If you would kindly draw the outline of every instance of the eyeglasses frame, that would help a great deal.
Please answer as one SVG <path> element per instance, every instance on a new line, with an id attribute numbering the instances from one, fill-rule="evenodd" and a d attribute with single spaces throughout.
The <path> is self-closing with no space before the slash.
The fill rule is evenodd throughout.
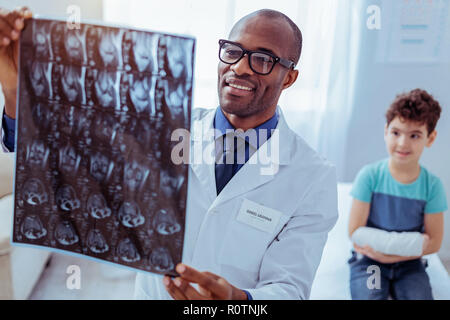
<path id="1" fill-rule="evenodd" d="M 271 73 L 277 63 L 288 69 L 294 69 L 296 65 L 293 61 L 279 57 L 269 52 L 254 50 L 248 50 L 244 48 L 239 44 L 235 42 L 223 39 L 219 39 L 219 60 L 226 64 L 232 65 L 238 63 L 246 54 L 248 57 L 249 66 L 252 71 L 258 74 L 263 75 L 267 75 Z M 252 66 L 250 60 L 250 56 L 254 53 L 260 53 L 265 54 L 271 56 L 275 60 L 269 72 L 265 73 L 258 72 L 254 70 Z M 242 50 L 242 54 L 240 58 L 236 61 L 232 63 L 226 62 L 221 59 L 220 54 L 222 47 L 225 43 L 229 43 L 238 47 Z"/>

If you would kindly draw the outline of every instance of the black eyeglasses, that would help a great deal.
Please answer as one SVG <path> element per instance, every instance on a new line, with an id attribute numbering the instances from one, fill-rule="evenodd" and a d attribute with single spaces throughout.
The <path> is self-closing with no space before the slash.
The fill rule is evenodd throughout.
<path id="1" fill-rule="evenodd" d="M 234 64 L 240 61 L 246 53 L 248 55 L 249 65 L 252 71 L 256 73 L 261 75 L 265 75 L 269 74 L 277 63 L 289 69 L 295 69 L 295 63 L 289 60 L 278 57 L 270 53 L 261 51 L 246 50 L 243 47 L 236 43 L 231 41 L 220 39 L 219 42 L 220 47 L 219 52 L 219 59 L 223 62 L 227 64 Z"/>

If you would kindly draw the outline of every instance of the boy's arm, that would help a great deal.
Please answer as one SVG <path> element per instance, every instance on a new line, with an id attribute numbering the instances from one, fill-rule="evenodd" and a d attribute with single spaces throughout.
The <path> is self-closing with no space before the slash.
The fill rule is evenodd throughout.
<path id="1" fill-rule="evenodd" d="M 422 256 L 407 256 L 387 255 L 380 252 L 376 251 L 369 246 L 367 246 L 361 247 L 355 244 L 354 243 L 355 251 L 360 253 L 372 259 L 381 263 L 395 263 L 404 261 L 417 259 L 421 257 Z"/>
<path id="2" fill-rule="evenodd" d="M 368 202 L 364 202 L 354 198 L 353 200 L 351 209 L 350 214 L 348 230 L 349 235 L 350 239 L 354 231 L 360 227 L 366 226 L 370 210 L 370 203 Z"/>
<path id="3" fill-rule="evenodd" d="M 444 228 L 444 223 L 443 212 L 439 212 L 441 213 L 427 214 L 424 215 L 424 223 L 425 233 L 429 238 L 428 242 L 424 249 L 423 255 L 426 255 L 438 252 L 441 246 L 443 238 Z"/>
<path id="4" fill-rule="evenodd" d="M 424 221 L 425 232 L 424 233 L 425 240 L 423 250 L 423 252 L 421 256 L 407 256 L 389 255 L 383 254 L 374 250 L 369 246 L 360 247 L 355 244 L 355 250 L 360 253 L 365 255 L 374 260 L 378 261 L 382 263 L 394 263 L 404 261 L 417 259 L 424 255 L 426 255 L 438 252 L 441 246 L 443 237 L 443 213 L 429 214 L 425 214 Z"/>

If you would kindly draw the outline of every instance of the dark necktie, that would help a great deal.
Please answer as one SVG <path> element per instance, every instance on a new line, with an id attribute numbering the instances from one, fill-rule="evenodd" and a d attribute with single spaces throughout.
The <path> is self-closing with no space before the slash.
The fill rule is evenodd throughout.
<path id="1" fill-rule="evenodd" d="M 237 160 L 237 152 L 239 145 L 238 138 L 231 134 L 223 135 L 223 145 L 220 143 L 215 145 L 218 146 L 223 147 L 222 163 L 216 163 L 215 168 L 216 188 L 217 194 L 218 196 L 223 189 L 240 168 L 239 164 Z M 234 143 L 231 143 L 231 139 L 234 139 Z M 243 143 L 242 139 L 239 143 Z M 246 147 L 245 145 L 244 151 L 245 152 Z"/>

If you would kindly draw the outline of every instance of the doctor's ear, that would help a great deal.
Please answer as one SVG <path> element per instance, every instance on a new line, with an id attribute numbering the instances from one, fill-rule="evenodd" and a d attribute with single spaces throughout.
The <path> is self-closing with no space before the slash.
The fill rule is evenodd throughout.
<path id="1" fill-rule="evenodd" d="M 297 79 L 298 75 L 299 75 L 299 71 L 297 70 L 289 70 L 289 71 L 286 76 L 283 85 L 283 90 L 288 88 L 293 84 L 294 84 Z"/>

